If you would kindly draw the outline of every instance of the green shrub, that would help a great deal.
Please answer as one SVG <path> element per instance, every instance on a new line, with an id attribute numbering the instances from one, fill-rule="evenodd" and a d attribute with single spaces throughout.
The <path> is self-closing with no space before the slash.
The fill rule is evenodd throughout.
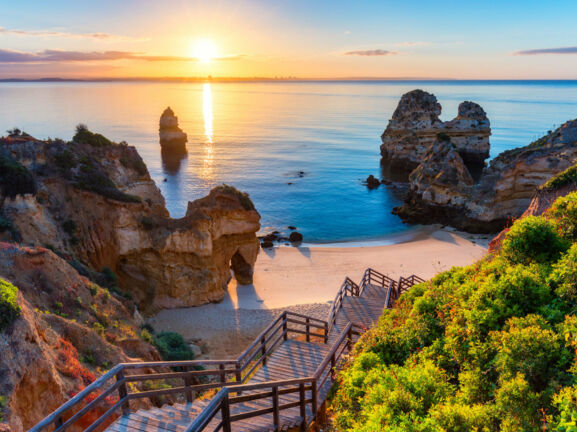
<path id="1" fill-rule="evenodd" d="M 35 194 L 37 190 L 35 181 L 29 170 L 8 154 L 0 152 L 0 198 L 13 198 L 21 194 Z"/>
<path id="2" fill-rule="evenodd" d="M 66 149 L 61 152 L 57 153 L 54 157 L 54 161 L 56 165 L 62 173 L 76 167 L 77 163 L 75 156 L 70 150 Z"/>
<path id="3" fill-rule="evenodd" d="M 193 358 L 193 354 L 189 347 L 185 342 L 183 338 L 180 334 L 172 332 L 161 332 L 153 336 L 153 344 L 160 354 L 163 359 L 167 361 L 192 360 Z"/>
<path id="4" fill-rule="evenodd" d="M 82 124 L 78 124 L 76 128 L 76 132 L 72 140 L 77 143 L 82 144 L 87 144 L 96 147 L 106 147 L 114 145 L 114 143 L 102 135 L 100 134 L 91 132 L 86 125 Z"/>
<path id="5" fill-rule="evenodd" d="M 10 283 L 0 278 L 0 332 L 4 331 L 7 327 L 11 325 L 14 320 L 19 317 L 21 313 L 21 309 L 17 301 L 18 289 Z"/>
<path id="6" fill-rule="evenodd" d="M 562 239 L 558 233 L 556 223 L 542 217 L 529 216 L 515 222 L 506 235 L 502 245 L 501 254 L 511 262 L 519 264 L 527 264 L 532 262 L 541 263 L 556 261 L 562 253 L 567 250 L 568 244 Z"/>
<path id="7" fill-rule="evenodd" d="M 566 185 L 573 183 L 573 184 L 577 183 L 577 165 L 575 165 L 570 167 L 564 171 L 556 175 L 540 186 L 539 190 L 556 190 Z"/>
<path id="8" fill-rule="evenodd" d="M 124 193 L 120 191 L 109 177 L 98 169 L 92 164 L 83 164 L 80 169 L 79 173 L 75 177 L 74 182 L 74 186 L 87 191 L 96 193 L 107 198 L 122 202 L 135 203 L 141 202 L 140 197 Z"/>
<path id="9" fill-rule="evenodd" d="M 573 192 L 563 197 L 558 198 L 548 211 L 547 216 L 553 219 L 559 227 L 562 236 L 573 242 L 577 241 L 577 192 Z"/>
<path id="10" fill-rule="evenodd" d="M 541 420 L 541 414 L 539 408 L 540 403 L 538 394 L 532 391 L 529 384 L 522 374 L 518 374 L 503 383 L 496 393 L 495 404 L 498 415 L 502 420 L 500 430 L 505 432 L 536 431 L 540 430 Z"/>
<path id="11" fill-rule="evenodd" d="M 234 187 L 226 184 L 223 184 L 216 187 L 211 191 L 218 191 L 232 194 L 237 197 L 243 208 L 248 211 L 255 210 L 254 204 L 250 198 L 248 194 L 240 191 Z"/>
<path id="12" fill-rule="evenodd" d="M 553 270 L 550 276 L 549 282 L 559 297 L 568 302 L 573 303 L 577 302 L 577 244 L 573 244 L 566 254 L 556 263 L 553 266 Z"/>
<path id="13" fill-rule="evenodd" d="M 146 342 L 152 344 L 154 341 L 152 336 L 150 332 L 146 329 L 142 329 L 140 335 L 141 339 Z"/>

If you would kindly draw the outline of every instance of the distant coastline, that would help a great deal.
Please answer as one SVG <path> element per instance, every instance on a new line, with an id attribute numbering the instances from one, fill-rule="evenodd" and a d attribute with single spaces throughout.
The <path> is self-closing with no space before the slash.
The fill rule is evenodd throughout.
<path id="1" fill-rule="evenodd" d="M 229 82 L 233 83 L 250 82 L 275 82 L 320 83 L 324 82 L 373 83 L 386 82 L 399 83 L 416 83 L 420 82 L 441 84 L 445 82 L 453 84 L 458 83 L 474 84 L 479 83 L 505 84 L 556 83 L 577 83 L 577 78 L 573 79 L 471 79 L 416 77 L 350 77 L 328 78 L 284 77 L 209 77 L 115 77 L 81 78 L 46 77 L 40 78 L 0 78 L 0 83 L 37 83 L 78 82 L 82 83 L 99 82 L 109 83 L 114 82 L 158 82 L 162 83 L 171 82 L 184 83 L 188 82 L 192 83 L 207 82 L 224 83 Z"/>

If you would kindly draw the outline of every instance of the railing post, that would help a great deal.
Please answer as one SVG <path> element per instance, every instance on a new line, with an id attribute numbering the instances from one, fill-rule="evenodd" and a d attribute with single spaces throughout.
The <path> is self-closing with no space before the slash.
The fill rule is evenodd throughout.
<path id="1" fill-rule="evenodd" d="M 312 383 L 312 390 L 311 388 L 312 394 L 312 408 L 313 418 L 317 419 L 316 418 L 318 408 L 317 403 L 317 380 L 315 379 Z"/>
<path id="2" fill-rule="evenodd" d="M 55 424 L 55 429 L 56 429 L 60 428 L 63 424 L 63 420 L 62 416 L 60 416 L 56 419 Z"/>
<path id="3" fill-rule="evenodd" d="M 120 400 L 126 398 L 126 400 L 122 405 L 122 411 L 123 415 L 125 415 L 129 414 L 130 410 L 129 402 L 127 398 L 128 394 L 126 382 L 123 382 L 119 387 L 118 389 L 119 395 Z M 116 375 L 116 381 L 118 382 L 120 381 L 124 381 L 124 371 L 122 368 Z"/>
<path id="4" fill-rule="evenodd" d="M 222 384 L 226 383 L 226 380 L 225 367 L 224 363 L 220 363 L 219 366 L 220 374 L 220 381 Z"/>
<path id="5" fill-rule="evenodd" d="M 324 343 L 327 344 L 328 342 L 328 333 L 329 331 L 328 324 L 329 326 L 328 322 L 324 324 Z"/>
<path id="6" fill-rule="evenodd" d="M 304 432 L 306 429 L 306 400 L 305 385 L 306 384 L 303 383 L 299 384 L 299 392 L 300 412 L 301 422 L 300 426 L 300 430 Z"/>
<path id="7" fill-rule="evenodd" d="M 331 357 L 331 369 L 332 371 L 335 367 L 335 356 L 334 351 Z"/>
<path id="8" fill-rule="evenodd" d="M 279 402 L 278 385 L 277 387 L 276 385 L 272 387 L 272 397 L 273 413 L 274 429 L 275 431 L 279 431 L 280 425 Z"/>
<path id="9" fill-rule="evenodd" d="M 228 393 L 223 399 L 221 403 L 222 428 L 224 432 L 231 432 L 230 411 L 230 409 L 229 398 Z"/>
<path id="10" fill-rule="evenodd" d="M 308 318 L 306 318 L 306 341 L 309 342 L 310 342 L 310 319 Z"/>
<path id="11" fill-rule="evenodd" d="M 187 403 L 192 403 L 193 399 L 192 390 L 190 390 L 190 386 L 193 384 L 192 381 L 192 376 L 188 373 L 189 371 L 187 366 L 186 371 L 187 372 L 185 376 L 184 377 L 184 384 L 186 388 L 186 399 Z"/>
<path id="12" fill-rule="evenodd" d="M 346 342 L 347 349 L 350 353 L 351 350 L 352 344 L 352 339 L 353 335 L 352 330 L 352 326 L 350 326 L 348 331 L 347 338 L 347 344 Z"/>
<path id="13" fill-rule="evenodd" d="M 264 336 L 262 337 L 261 338 L 261 351 L 262 359 L 263 366 L 266 365 L 266 346 L 265 344 L 266 340 Z"/>
<path id="14" fill-rule="evenodd" d="M 288 329 L 287 316 L 286 311 L 282 314 L 284 315 L 283 318 L 283 340 L 288 340 Z"/>
<path id="15" fill-rule="evenodd" d="M 240 384 L 242 381 L 241 369 L 240 362 L 236 362 L 235 367 L 235 375 L 236 381 Z"/>

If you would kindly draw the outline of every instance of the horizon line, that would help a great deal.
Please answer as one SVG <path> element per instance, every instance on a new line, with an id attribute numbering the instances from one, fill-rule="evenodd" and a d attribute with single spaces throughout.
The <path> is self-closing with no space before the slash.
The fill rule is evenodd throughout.
<path id="1" fill-rule="evenodd" d="M 455 78 L 447 77 L 443 78 L 423 77 L 306 77 L 297 77 L 293 76 L 279 77 L 217 77 L 207 76 L 205 77 L 105 77 L 83 78 L 59 77 L 25 78 L 19 78 L 15 77 L 7 78 L 0 78 L 0 83 L 21 82 L 176 82 L 255 82 L 262 81 L 285 82 L 378 82 L 413 81 L 442 82 L 444 81 L 469 82 L 568 82 L 577 81 L 577 78 L 483 78 Z"/>

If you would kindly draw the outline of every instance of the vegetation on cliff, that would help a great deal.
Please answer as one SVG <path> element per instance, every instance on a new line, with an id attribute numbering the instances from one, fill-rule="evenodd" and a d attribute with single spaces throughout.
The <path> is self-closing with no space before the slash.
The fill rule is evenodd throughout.
<path id="1" fill-rule="evenodd" d="M 577 183 L 577 165 L 573 165 L 550 179 L 545 183 L 539 187 L 539 190 L 556 190 L 564 186 Z"/>
<path id="2" fill-rule="evenodd" d="M 1 208 L 5 198 L 13 198 L 20 194 L 34 194 L 36 191 L 36 185 L 33 177 L 26 167 L 25 167 L 9 155 L 3 152 L 0 152 L 0 208 Z"/>
<path id="3" fill-rule="evenodd" d="M 544 216 L 521 218 L 510 229 L 499 252 L 468 267 L 451 269 L 422 284 L 415 286 L 400 298 L 394 309 L 385 311 L 376 328 L 366 333 L 356 348 L 355 356 L 339 378 L 339 385 L 333 404 L 338 430 L 357 431 L 389 430 L 394 431 L 491 431 L 576 430 L 577 408 L 577 287 L 577 210 L 577 192 L 558 200 Z"/>
<path id="4" fill-rule="evenodd" d="M 18 290 L 15 286 L 1 278 L 0 279 L 0 332 L 4 331 L 21 313 L 21 309 L 17 301 Z"/>

